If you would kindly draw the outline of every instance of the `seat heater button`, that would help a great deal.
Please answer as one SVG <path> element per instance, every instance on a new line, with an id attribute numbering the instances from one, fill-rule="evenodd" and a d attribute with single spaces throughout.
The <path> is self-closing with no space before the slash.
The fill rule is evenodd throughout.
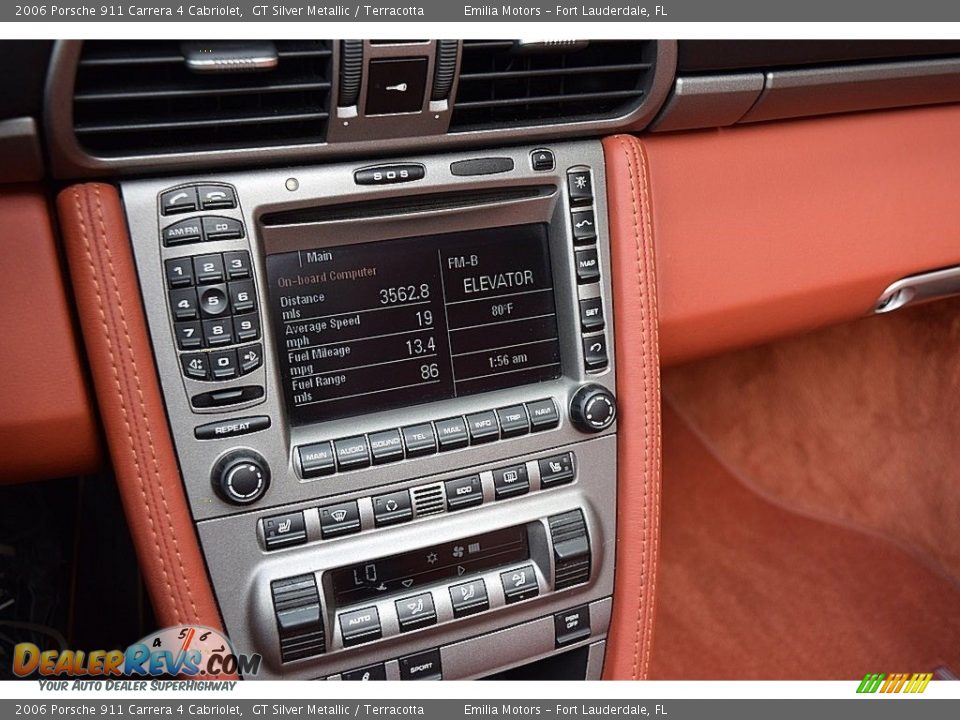
<path id="1" fill-rule="evenodd" d="M 567 453 L 557 455 L 542 459 L 538 461 L 539 470 L 541 478 L 541 487 L 546 488 L 551 487 L 569 482 L 573 480 L 575 475 L 574 465 L 572 453 Z"/>
<path id="2" fill-rule="evenodd" d="M 369 607 L 340 614 L 339 620 L 344 646 L 349 647 L 379 639 L 382 635 L 378 610 L 374 605 Z"/>
<path id="3" fill-rule="evenodd" d="M 400 631 L 405 632 L 436 624 L 437 618 L 432 593 L 427 592 L 420 595 L 405 598 L 395 601 L 395 605 Z"/>
<path id="4" fill-rule="evenodd" d="M 268 517 L 263 520 L 264 535 L 266 550 L 272 550 L 306 543 L 307 538 L 303 511 L 290 513 Z"/>

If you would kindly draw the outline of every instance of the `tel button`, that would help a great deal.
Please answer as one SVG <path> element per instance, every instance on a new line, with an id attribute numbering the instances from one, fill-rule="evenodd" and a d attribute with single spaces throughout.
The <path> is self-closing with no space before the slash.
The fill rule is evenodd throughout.
<path id="1" fill-rule="evenodd" d="M 179 188 L 162 193 L 160 197 L 161 210 L 163 215 L 177 214 L 196 210 L 198 206 L 197 194 L 195 189 L 190 187 Z"/>

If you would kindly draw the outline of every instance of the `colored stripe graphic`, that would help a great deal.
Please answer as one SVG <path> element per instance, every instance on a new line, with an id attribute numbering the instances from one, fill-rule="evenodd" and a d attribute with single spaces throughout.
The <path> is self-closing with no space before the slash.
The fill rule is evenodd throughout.
<path id="1" fill-rule="evenodd" d="M 864 677 L 857 689 L 857 693 L 866 694 L 879 693 L 884 694 L 907 693 L 916 694 L 923 693 L 933 677 L 933 673 L 893 673 L 888 675 L 883 673 L 868 673 Z"/>

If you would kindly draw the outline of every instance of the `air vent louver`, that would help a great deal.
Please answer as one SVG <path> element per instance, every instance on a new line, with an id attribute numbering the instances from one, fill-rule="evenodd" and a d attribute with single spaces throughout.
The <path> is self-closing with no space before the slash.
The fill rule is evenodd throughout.
<path id="1" fill-rule="evenodd" d="M 330 41 L 275 41 L 278 61 L 274 69 L 252 72 L 194 73 L 188 70 L 179 41 L 85 41 L 77 69 L 73 101 L 74 129 L 79 142 L 86 151 L 105 156 L 173 153 L 318 143 L 324 141 L 329 108 L 332 52 Z"/>
<path id="2" fill-rule="evenodd" d="M 489 128 L 558 123 L 623 115 L 638 106 L 650 88 L 656 54 L 656 41 L 593 41 L 584 44 L 544 43 L 526 47 L 511 40 L 464 40 L 458 86 L 450 130 L 454 132 Z"/>

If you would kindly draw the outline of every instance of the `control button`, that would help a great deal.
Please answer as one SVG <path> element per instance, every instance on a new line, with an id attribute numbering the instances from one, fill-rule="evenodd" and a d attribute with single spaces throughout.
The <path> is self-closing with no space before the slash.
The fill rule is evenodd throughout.
<path id="1" fill-rule="evenodd" d="M 235 208 L 237 203 L 233 189 L 229 187 L 216 185 L 212 186 L 209 185 L 205 186 L 200 186 L 197 190 L 201 209 L 205 210 Z"/>
<path id="2" fill-rule="evenodd" d="M 366 467 L 370 465 L 370 458 L 366 439 L 363 435 L 340 439 L 334 441 L 334 447 L 338 469 L 342 471 Z"/>
<path id="3" fill-rule="evenodd" d="M 267 551 L 306 543 L 307 537 L 303 512 L 298 512 L 268 517 L 263 520 L 265 544 Z"/>
<path id="4" fill-rule="evenodd" d="M 407 457 L 413 457 L 431 454 L 436 452 L 437 447 L 433 427 L 430 423 L 425 423 L 401 428 Z"/>
<path id="5" fill-rule="evenodd" d="M 530 419 L 531 428 L 534 432 L 549 429 L 555 427 L 559 424 L 559 413 L 556 405 L 552 399 L 548 398 L 526 404 L 527 411 Z"/>
<path id="6" fill-rule="evenodd" d="M 234 313 L 240 314 L 248 312 L 255 308 L 255 291 L 253 282 L 249 280 L 238 282 L 233 282 L 228 285 L 231 307 Z"/>
<path id="7" fill-rule="evenodd" d="M 241 387 L 206 392 L 195 395 L 191 398 L 191 403 L 195 408 L 202 409 L 229 406 L 258 400 L 264 396 L 264 389 L 259 386 L 245 386 Z"/>
<path id="8" fill-rule="evenodd" d="M 175 323 L 175 332 L 178 347 L 182 350 L 195 349 L 202 347 L 203 343 L 201 324 L 199 321 L 181 321 Z"/>
<path id="9" fill-rule="evenodd" d="M 321 507 L 319 509 L 322 539 L 328 539 L 357 532 L 361 530 L 361 525 L 358 505 L 356 501 L 342 503 Z"/>
<path id="10" fill-rule="evenodd" d="M 240 374 L 246 374 L 260 367 L 263 359 L 263 353 L 261 344 L 257 344 L 237 349 L 239 364 Z"/>
<path id="11" fill-rule="evenodd" d="M 479 505 L 483 502 L 481 481 L 479 475 L 472 475 L 445 481 L 445 492 L 447 500 L 447 509 L 451 511 Z"/>
<path id="12" fill-rule="evenodd" d="M 609 363 L 605 334 L 599 334 L 583 336 L 582 340 L 584 356 L 584 363 L 587 370 L 595 370 L 605 368 Z"/>
<path id="13" fill-rule="evenodd" d="M 385 664 L 381 662 L 353 670 L 348 671 L 341 673 L 341 680 L 346 681 L 385 681 L 387 678 Z"/>
<path id="14" fill-rule="evenodd" d="M 194 431 L 195 437 L 200 440 L 206 440 L 228 438 L 260 431 L 270 427 L 271 421 L 268 416 L 253 416 L 249 417 L 218 421 L 209 423 L 196 427 Z"/>
<path id="15" fill-rule="evenodd" d="M 214 380 L 226 380 L 231 379 L 237 376 L 238 372 L 237 356 L 236 351 L 231 349 L 211 353 L 209 358 L 211 373 Z"/>
<path id="16" fill-rule="evenodd" d="M 579 250 L 575 252 L 576 264 L 576 273 L 577 281 L 582 284 L 594 282 L 600 280 L 599 261 L 597 250 L 595 249 Z"/>
<path id="17" fill-rule="evenodd" d="M 203 238 L 201 222 L 200 218 L 189 218 L 172 224 L 164 228 L 161 232 L 164 246 L 171 247 L 194 242 L 198 242 Z"/>
<path id="18" fill-rule="evenodd" d="M 228 307 L 228 303 L 225 285 L 220 284 L 203 287 L 199 289 L 199 305 L 202 315 L 206 317 L 216 317 L 227 311 Z"/>
<path id="19" fill-rule="evenodd" d="M 194 353 L 190 354 L 185 354 L 181 356 L 181 363 L 184 374 L 189 378 L 200 380 L 206 380 L 208 377 L 209 368 L 207 355 L 202 353 Z"/>
<path id="20" fill-rule="evenodd" d="M 244 342 L 258 339 L 260 335 L 260 323 L 258 313 L 252 313 L 245 315 L 233 317 L 234 334 L 238 342 Z"/>
<path id="21" fill-rule="evenodd" d="M 495 491 L 495 498 L 499 500 L 510 497 L 526 494 L 529 490 L 529 480 L 525 463 L 493 470 L 493 476 Z"/>
<path id="22" fill-rule="evenodd" d="M 171 290 L 169 296 L 171 310 L 175 320 L 190 320 L 195 319 L 198 315 L 198 307 L 197 294 L 195 290 L 191 288 Z"/>
<path id="23" fill-rule="evenodd" d="M 395 60 L 372 60 L 368 66 L 367 92 L 365 111 L 365 115 L 378 115 L 421 111 L 426 83 L 427 57 Z"/>
<path id="24" fill-rule="evenodd" d="M 592 209 L 580 210 L 571 212 L 571 225 L 575 244 L 579 245 L 584 244 L 588 244 L 596 240 L 597 235 L 596 230 L 596 220 Z"/>
<path id="25" fill-rule="evenodd" d="M 476 444 L 492 441 L 499 438 L 499 427 L 496 415 L 493 411 L 485 411 L 466 416 L 466 421 L 471 443 Z"/>
<path id="26" fill-rule="evenodd" d="M 475 579 L 461 584 L 450 586 L 449 591 L 455 618 L 460 618 L 484 611 L 490 607 L 484 579 Z"/>
<path id="27" fill-rule="evenodd" d="M 604 329 L 604 321 L 602 299 L 598 297 L 583 299 L 579 301 L 580 315 L 580 321 L 583 331 L 595 331 Z"/>
<path id="28" fill-rule="evenodd" d="M 192 262 L 190 257 L 185 257 L 165 261 L 165 274 L 168 287 L 188 287 L 193 285 L 194 279 Z"/>
<path id="29" fill-rule="evenodd" d="M 330 442 L 323 442 L 299 447 L 297 449 L 300 462 L 301 471 L 303 478 L 310 478 L 333 474 L 335 470 L 335 463 L 332 445 Z"/>
<path id="30" fill-rule="evenodd" d="M 399 431 L 395 429 L 374 433 L 369 435 L 369 442 L 374 464 L 379 464 L 399 460 L 404 457 L 404 452 L 402 439 Z"/>
<path id="31" fill-rule="evenodd" d="M 469 437 L 467 431 L 467 427 L 463 417 L 458 416 L 434 422 L 440 450 L 445 451 L 461 448 L 469 445 Z"/>
<path id="32" fill-rule="evenodd" d="M 575 475 L 574 465 L 572 453 L 569 452 L 538 460 L 538 464 L 541 480 L 541 487 L 546 488 L 568 483 L 574 479 Z"/>
<path id="33" fill-rule="evenodd" d="M 245 279 L 251 277 L 252 273 L 250 257 L 248 251 L 231 251 L 223 254 L 225 268 L 229 280 Z"/>
<path id="34" fill-rule="evenodd" d="M 261 456 L 251 451 L 233 451 L 224 456 L 214 467 L 211 478 L 215 489 L 222 499 L 235 504 L 249 504 L 259 499 L 266 491 L 269 486 L 270 478 L 269 466 Z"/>
<path id="35" fill-rule="evenodd" d="M 223 282 L 225 276 L 222 256 L 217 254 L 193 257 L 195 279 L 198 284 L 211 284 Z"/>
<path id="36" fill-rule="evenodd" d="M 374 640 L 380 639 L 382 635 L 378 610 L 374 605 L 369 607 L 339 614 L 339 619 L 344 647 L 350 647 Z"/>
<path id="37" fill-rule="evenodd" d="M 575 205 L 592 203 L 593 199 L 592 177 L 589 169 L 568 170 L 567 177 L 567 188 L 568 194 L 571 204 Z"/>
<path id="38" fill-rule="evenodd" d="M 596 384 L 589 384 L 580 388 L 571 400 L 570 412 L 571 420 L 578 429 L 585 432 L 598 432 L 610 426 L 616 418 L 616 401 L 614 395 L 603 386 Z"/>
<path id="39" fill-rule="evenodd" d="M 224 345 L 230 345 L 233 341 L 232 322 L 229 317 L 224 319 L 203 320 L 203 334 L 206 344 L 210 347 L 214 347 Z"/>
<path id="40" fill-rule="evenodd" d="M 381 527 L 405 522 L 413 519 L 413 514 L 409 490 L 401 491 L 373 497 L 372 499 L 375 525 Z"/>
<path id="41" fill-rule="evenodd" d="M 428 592 L 422 594 L 395 601 L 396 609 L 400 631 L 405 632 L 436 624 L 437 618 L 432 593 Z"/>
<path id="42" fill-rule="evenodd" d="M 198 210 L 198 202 L 195 188 L 187 187 L 166 191 L 160 195 L 160 201 L 161 211 L 163 215 L 169 215 Z"/>
<path id="43" fill-rule="evenodd" d="M 439 649 L 432 649 L 399 659 L 400 680 L 442 680 L 441 654 Z"/>
<path id="44" fill-rule="evenodd" d="M 219 216 L 204 216 L 202 220 L 204 239 L 208 241 L 238 239 L 244 237 L 243 224 L 238 220 L 232 218 Z"/>
<path id="45" fill-rule="evenodd" d="M 501 584 L 503 588 L 506 604 L 510 604 L 534 597 L 539 596 L 539 587 L 533 565 L 528 565 L 521 568 L 500 573 Z"/>
<path id="46" fill-rule="evenodd" d="M 547 149 L 535 149 L 530 154 L 532 170 L 539 172 L 543 172 L 553 170 L 555 166 L 555 162 L 553 152 Z"/>
<path id="47" fill-rule="evenodd" d="M 508 407 L 497 409 L 497 413 L 501 429 L 502 437 L 507 438 L 526 434 L 530 431 L 529 422 L 525 408 L 522 404 Z"/>
<path id="48" fill-rule="evenodd" d="M 589 638 L 591 634 L 589 605 L 583 605 L 554 615 L 556 647 L 566 646 Z"/>
<path id="49" fill-rule="evenodd" d="M 355 183 L 359 185 L 382 185 L 409 182 L 425 178 L 425 171 L 424 166 L 417 164 L 397 164 L 395 165 L 384 165 L 359 169 L 355 171 L 354 176 Z"/>

